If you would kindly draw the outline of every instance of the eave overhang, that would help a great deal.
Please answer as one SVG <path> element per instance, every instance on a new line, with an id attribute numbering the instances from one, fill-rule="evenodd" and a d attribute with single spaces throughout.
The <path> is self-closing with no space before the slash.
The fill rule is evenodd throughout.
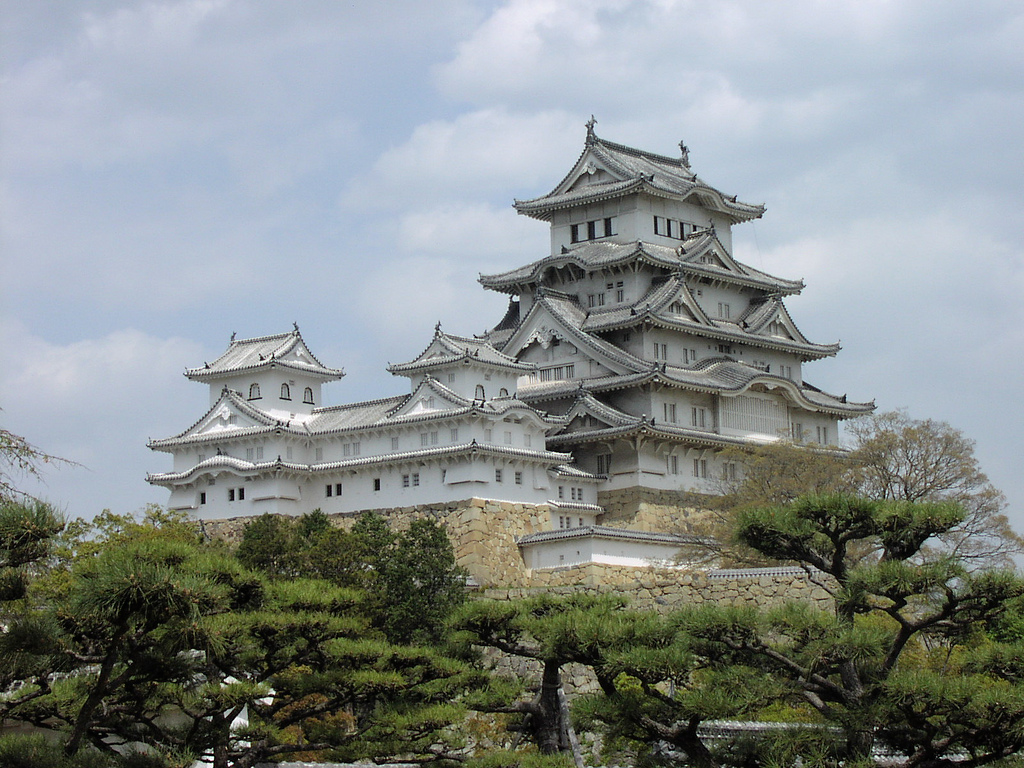
<path id="1" fill-rule="evenodd" d="M 191 484 L 200 477 L 225 471 L 231 471 L 244 477 L 254 477 L 284 472 L 306 477 L 314 477 L 319 474 L 332 473 L 386 465 L 419 464 L 470 456 L 488 456 L 518 459 L 544 465 L 558 465 L 571 462 L 572 454 L 546 450 L 532 450 L 478 443 L 474 440 L 469 443 L 421 450 L 360 457 L 347 460 L 314 464 L 304 464 L 284 461 L 252 462 L 228 456 L 211 457 L 183 472 L 150 474 L 146 478 L 148 483 L 169 487 Z"/>

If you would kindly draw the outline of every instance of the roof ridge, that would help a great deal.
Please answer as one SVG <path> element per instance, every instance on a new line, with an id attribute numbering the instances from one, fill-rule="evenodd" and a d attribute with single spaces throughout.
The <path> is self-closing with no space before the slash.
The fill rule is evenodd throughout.
<path id="1" fill-rule="evenodd" d="M 630 155 L 660 162 L 671 165 L 675 165 L 682 169 L 689 170 L 687 166 L 683 165 L 682 158 L 674 158 L 667 156 L 604 139 L 595 136 L 593 144 Z M 696 181 L 696 174 L 693 179 Z"/>
<path id="2" fill-rule="evenodd" d="M 382 404 L 394 400 L 403 400 L 411 396 L 407 394 L 399 394 L 375 399 L 337 405 L 331 406 L 324 406 L 313 409 L 312 414 L 319 415 L 324 413 L 337 412 L 363 406 Z"/>

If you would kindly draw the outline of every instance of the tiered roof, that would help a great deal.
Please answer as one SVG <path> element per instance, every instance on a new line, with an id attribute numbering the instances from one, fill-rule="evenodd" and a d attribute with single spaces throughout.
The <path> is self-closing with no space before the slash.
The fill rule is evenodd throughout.
<path id="1" fill-rule="evenodd" d="M 565 415 L 567 427 L 558 433 L 548 437 L 549 447 L 569 447 L 586 442 L 599 442 L 615 437 L 651 436 L 667 440 L 711 447 L 741 446 L 751 443 L 751 436 L 732 436 L 664 421 L 645 415 L 638 416 L 624 412 L 596 398 L 594 394 L 646 383 L 673 384 L 663 376 L 656 374 L 646 377 L 609 377 L 578 382 L 575 388 L 577 400 Z M 846 418 L 872 412 L 874 403 L 850 403 L 812 388 L 799 388 L 794 386 L 788 387 L 790 396 L 797 391 L 801 397 L 796 401 L 805 407 Z M 560 393 L 550 389 L 538 394 L 537 401 L 572 395 L 572 387 L 566 385 Z M 600 425 L 592 425 L 577 431 L 572 429 L 573 423 L 583 416 L 589 416 Z M 815 394 L 821 403 L 815 403 L 810 394 Z"/>
<path id="2" fill-rule="evenodd" d="M 326 367 L 313 355 L 302 338 L 297 325 L 290 332 L 247 339 L 235 339 L 233 334 L 228 349 L 212 363 L 207 363 L 202 367 L 187 369 L 184 374 L 191 380 L 205 381 L 278 367 L 287 368 L 325 381 L 336 380 L 344 376 L 344 370 Z"/>
<path id="3" fill-rule="evenodd" d="M 438 324 L 435 328 L 435 334 L 429 345 L 413 360 L 405 363 L 389 365 L 387 370 L 394 374 L 407 376 L 426 371 L 436 370 L 462 364 L 471 364 L 485 367 L 500 368 L 517 372 L 525 372 L 535 369 L 533 365 L 519 362 L 514 358 L 500 352 L 486 340 L 479 338 L 457 336 L 443 332 Z"/>
<path id="4" fill-rule="evenodd" d="M 761 217 L 765 206 L 739 202 L 735 196 L 727 196 L 704 182 L 689 167 L 687 150 L 681 145 L 682 156 L 673 158 L 644 151 L 598 138 L 590 123 L 585 148 L 568 175 L 547 195 L 525 201 L 515 200 L 517 212 L 542 220 L 550 220 L 556 210 L 642 193 L 681 201 L 687 200 L 723 215 L 734 223 Z M 591 175 L 599 169 L 607 173 L 608 179 L 589 184 L 583 177 Z"/>
<path id="5" fill-rule="evenodd" d="M 798 294 L 804 287 L 803 281 L 780 278 L 761 271 L 733 259 L 712 229 L 692 233 L 677 248 L 639 241 L 624 243 L 607 240 L 589 241 L 563 248 L 561 252 L 541 259 L 519 268 L 492 275 L 481 275 L 478 280 L 485 288 L 511 294 L 517 294 L 541 284 L 544 276 L 549 270 L 575 266 L 585 273 L 611 269 L 637 263 L 687 276 L 719 281 L 739 286 L 751 287 L 778 295 Z"/>

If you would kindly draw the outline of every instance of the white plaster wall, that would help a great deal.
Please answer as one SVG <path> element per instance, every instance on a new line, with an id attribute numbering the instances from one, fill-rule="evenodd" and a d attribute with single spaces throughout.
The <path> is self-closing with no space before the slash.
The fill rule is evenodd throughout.
<path id="1" fill-rule="evenodd" d="M 278 368 L 218 379 L 209 383 L 209 399 L 211 407 L 218 401 L 224 386 L 239 393 L 247 401 L 251 383 L 259 383 L 261 399 L 249 401 L 253 406 L 265 410 L 273 409 L 284 412 L 293 412 L 297 414 L 309 414 L 313 408 L 322 406 L 322 382 L 316 378 L 303 376 L 300 372 Z M 280 398 L 280 388 L 282 383 L 289 383 L 291 391 L 291 400 L 285 401 Z M 313 405 L 303 403 L 303 389 L 308 386 L 313 390 Z"/>
<path id="2" fill-rule="evenodd" d="M 638 567 L 643 567 L 655 562 L 671 561 L 679 549 L 674 545 L 638 541 L 605 539 L 600 537 L 582 537 L 540 543 L 529 546 L 526 558 L 527 566 L 536 569 L 563 567 L 592 562 Z"/>

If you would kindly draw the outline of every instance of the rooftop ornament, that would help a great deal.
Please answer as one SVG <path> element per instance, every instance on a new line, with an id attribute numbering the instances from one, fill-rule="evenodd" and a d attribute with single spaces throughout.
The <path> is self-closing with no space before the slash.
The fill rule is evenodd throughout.
<path id="1" fill-rule="evenodd" d="M 689 152 L 688 148 L 682 140 L 679 142 L 679 146 L 681 153 L 681 159 L 680 161 L 682 166 L 688 169 L 690 168 Z"/>

